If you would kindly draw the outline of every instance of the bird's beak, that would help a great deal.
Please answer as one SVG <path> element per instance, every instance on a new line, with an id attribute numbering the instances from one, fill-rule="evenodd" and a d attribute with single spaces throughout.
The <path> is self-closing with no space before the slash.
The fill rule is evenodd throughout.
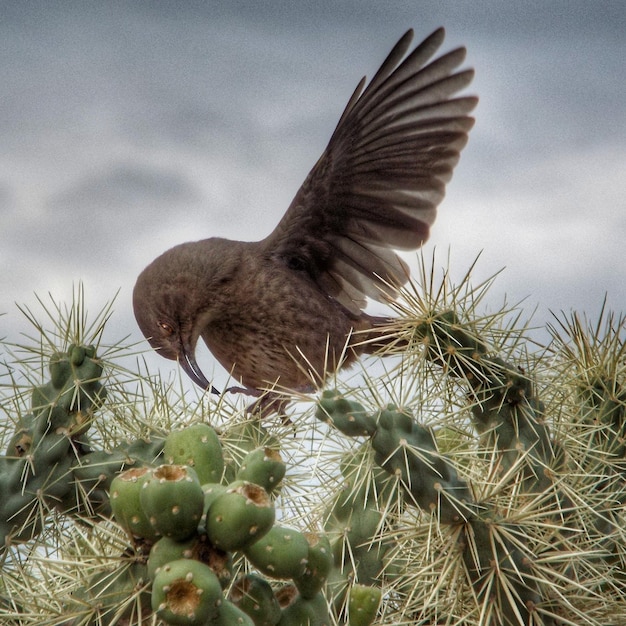
<path id="1" fill-rule="evenodd" d="M 178 358 L 180 365 L 193 382 L 205 390 L 213 394 L 220 395 L 220 392 L 207 380 L 196 361 L 194 352 L 194 348 L 184 343 L 182 351 L 182 356 Z"/>

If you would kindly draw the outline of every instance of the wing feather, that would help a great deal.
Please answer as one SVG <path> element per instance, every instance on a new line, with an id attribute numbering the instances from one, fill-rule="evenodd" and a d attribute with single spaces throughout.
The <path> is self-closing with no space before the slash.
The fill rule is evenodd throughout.
<path id="1" fill-rule="evenodd" d="M 357 315 L 365 305 L 367 297 L 378 299 L 395 295 L 395 290 L 409 279 L 407 266 L 393 250 L 415 250 L 426 240 L 440 203 L 473 123 L 469 114 L 476 105 L 477 98 L 455 95 L 471 83 L 473 70 L 456 70 L 465 61 L 465 48 L 458 48 L 430 61 L 444 40 L 444 29 L 438 29 L 408 53 L 413 34 L 410 30 L 399 40 L 369 83 L 362 79 L 350 99 L 323 154 L 309 174 L 277 227 L 261 244 L 266 255 L 297 270 L 306 272 L 322 290 Z"/>

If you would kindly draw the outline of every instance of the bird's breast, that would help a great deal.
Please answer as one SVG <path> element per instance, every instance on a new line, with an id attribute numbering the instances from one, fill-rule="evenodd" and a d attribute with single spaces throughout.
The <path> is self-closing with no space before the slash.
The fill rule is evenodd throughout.
<path id="1" fill-rule="evenodd" d="M 208 347 L 221 364 L 247 387 L 260 388 L 277 383 L 282 387 L 297 389 L 311 387 L 312 379 L 318 384 L 325 378 L 325 374 L 336 369 L 355 321 L 349 317 L 346 311 L 320 291 L 318 287 L 301 274 L 276 263 L 242 263 L 242 275 L 236 280 L 236 289 L 226 301 L 219 316 L 210 321 L 201 334 Z"/>

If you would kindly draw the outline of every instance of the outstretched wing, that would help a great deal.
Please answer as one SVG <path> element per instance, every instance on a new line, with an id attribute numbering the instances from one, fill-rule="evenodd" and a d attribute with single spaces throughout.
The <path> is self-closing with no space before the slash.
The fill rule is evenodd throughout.
<path id="1" fill-rule="evenodd" d="M 473 97 L 452 97 L 471 82 L 473 70 L 455 71 L 465 58 L 465 48 L 459 48 L 429 62 L 444 40 L 444 29 L 438 29 L 404 58 L 413 37 L 412 29 L 401 38 L 365 89 L 365 78 L 361 81 L 347 105 L 325 151 L 306 179 L 277 227 L 261 244 L 266 254 L 296 270 L 307 272 L 320 288 L 356 314 L 364 307 L 366 296 L 381 300 L 385 294 L 392 295 L 408 278 L 408 269 L 393 249 L 409 250 L 418 248 L 427 238 L 445 189 L 474 120 L 468 116 L 478 100 Z"/>

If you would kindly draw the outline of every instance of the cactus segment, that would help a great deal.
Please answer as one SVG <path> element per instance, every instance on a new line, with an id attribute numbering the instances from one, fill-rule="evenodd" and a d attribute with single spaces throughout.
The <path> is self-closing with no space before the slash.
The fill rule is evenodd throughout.
<path id="1" fill-rule="evenodd" d="M 316 417 L 322 421 L 329 423 L 346 435 L 351 437 L 364 436 L 372 436 L 376 429 L 376 424 L 374 418 L 367 413 L 362 405 L 357 402 L 346 399 L 337 390 L 325 390 L 323 393 L 316 410 Z"/>
<path id="2" fill-rule="evenodd" d="M 375 460 L 385 471 L 400 477 L 403 486 L 410 495 L 411 500 L 424 510 L 436 513 L 441 523 L 456 523 L 472 516 L 473 511 L 468 505 L 473 499 L 466 482 L 458 476 L 457 471 L 448 458 L 438 452 L 432 431 L 420 425 L 408 413 L 399 411 L 391 405 L 386 409 L 380 412 L 377 429 L 371 440 L 371 445 L 375 452 Z"/>
<path id="3" fill-rule="evenodd" d="M 150 610 L 151 601 L 147 586 L 147 574 L 145 565 L 137 562 L 123 564 L 121 568 L 113 571 L 107 570 L 98 572 L 91 577 L 86 585 L 74 593 L 74 598 L 79 602 L 81 607 L 87 607 L 91 618 L 87 623 L 91 626 L 114 626 L 126 621 L 132 623 L 134 618 L 141 613 L 148 614 Z M 86 623 L 81 619 L 77 619 L 77 623 Z M 121 611 L 120 606 L 125 607 Z"/>

